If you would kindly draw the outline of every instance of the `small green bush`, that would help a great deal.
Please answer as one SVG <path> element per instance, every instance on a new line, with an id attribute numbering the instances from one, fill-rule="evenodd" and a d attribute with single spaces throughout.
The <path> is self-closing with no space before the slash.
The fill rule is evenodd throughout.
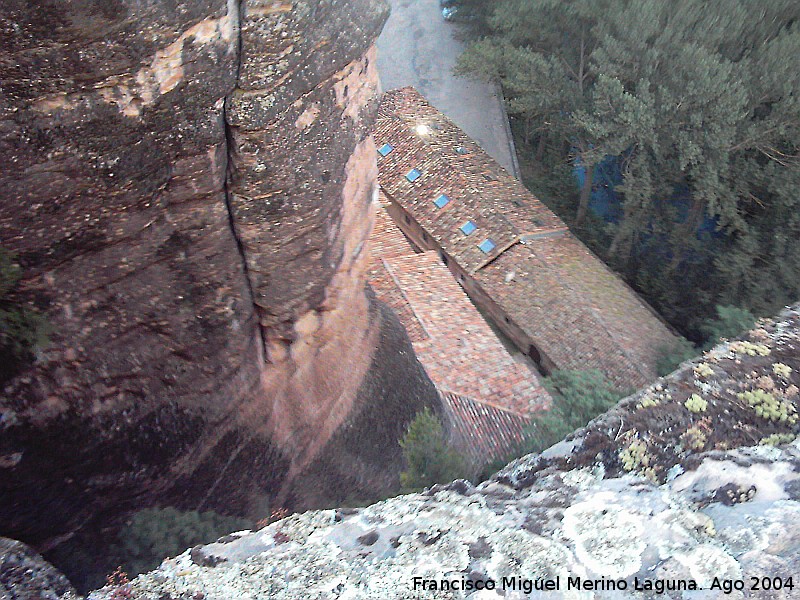
<path id="1" fill-rule="evenodd" d="M 673 371 L 683 362 L 697 356 L 700 352 L 692 343 L 683 338 L 681 338 L 670 345 L 662 346 L 657 349 L 656 364 L 656 368 L 658 376 L 663 376 L 667 375 Z"/>
<path id="2" fill-rule="evenodd" d="M 753 409 L 757 416 L 772 421 L 776 421 L 792 425 L 796 424 L 798 420 L 797 411 L 791 401 L 787 400 L 782 400 L 771 393 L 761 389 L 754 389 L 754 390 L 742 392 L 737 394 L 738 398 L 744 401 Z"/>
<path id="3" fill-rule="evenodd" d="M 253 528 L 253 523 L 244 519 L 225 516 L 214 512 L 180 511 L 172 507 L 147 509 L 137 512 L 118 534 L 120 552 L 126 572 L 132 576 L 155 569 L 167 557 L 174 557 L 195 545 L 214 542 L 220 537 L 235 531 Z"/>
<path id="4" fill-rule="evenodd" d="M 467 477 L 470 469 L 466 461 L 448 445 L 440 420 L 426 407 L 411 422 L 405 435 L 400 442 L 407 467 L 400 477 L 404 492 L 415 491 L 439 483 L 448 483 L 456 479 Z"/>
<path id="5" fill-rule="evenodd" d="M 705 348 L 708 349 L 719 343 L 720 339 L 733 339 L 752 328 L 755 322 L 756 318 L 750 311 L 746 309 L 728 305 L 717 305 L 716 308 L 717 317 L 707 321 L 700 327 L 707 338 Z"/>
<path id="6" fill-rule="evenodd" d="M 542 381 L 554 400 L 551 409 L 533 418 L 530 425 L 526 428 L 523 443 L 506 457 L 491 462 L 482 469 L 478 481 L 486 479 L 515 459 L 528 454 L 541 452 L 564 438 L 613 406 L 629 392 L 616 389 L 599 370 L 563 370 L 554 372 Z"/>
<path id="7" fill-rule="evenodd" d="M 553 399 L 553 405 L 551 409 L 540 416 L 535 417 L 526 432 L 525 453 L 540 452 L 549 447 L 615 405 L 627 393 L 614 388 L 601 372 L 597 370 L 576 371 L 572 370 L 554 371 L 544 382 Z"/>
<path id="8" fill-rule="evenodd" d="M 779 446 L 783 444 L 791 443 L 797 436 L 791 433 L 774 433 L 760 440 L 759 445 L 764 445 Z"/>
<path id="9" fill-rule="evenodd" d="M 692 394 L 684 403 L 684 405 L 690 412 L 695 413 L 700 413 L 706 411 L 708 405 L 707 401 L 697 394 Z"/>

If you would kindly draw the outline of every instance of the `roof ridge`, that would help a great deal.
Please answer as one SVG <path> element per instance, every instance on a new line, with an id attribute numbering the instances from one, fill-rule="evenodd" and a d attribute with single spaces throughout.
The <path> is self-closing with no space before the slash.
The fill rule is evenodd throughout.
<path id="1" fill-rule="evenodd" d="M 396 276 L 390 264 L 387 259 L 380 258 L 384 268 L 391 278 L 395 286 L 405 301 L 411 309 L 412 314 L 422 329 L 428 339 L 432 339 L 432 337 L 419 315 L 414 311 L 412 303 L 405 292 L 400 282 Z"/>
<path id="2" fill-rule="evenodd" d="M 475 290 L 497 305 L 509 328 L 519 327 L 525 335 L 515 342 L 524 353 L 530 344 L 546 358 L 547 368 L 597 367 L 616 381 L 648 382 L 654 374 L 654 345 L 672 339 L 675 334 L 635 290 L 579 240 L 560 217 L 486 153 L 481 146 L 414 89 L 409 87 L 386 93 L 382 114 L 397 113 L 401 118 L 379 117 L 376 123 L 376 140 L 394 146 L 378 158 L 380 185 L 386 199 L 393 203 L 395 224 L 414 240 L 418 237 L 444 253 L 452 272 L 474 280 Z M 438 194 L 448 194 L 453 202 L 438 202 Z M 398 266 L 397 277 L 404 277 Z"/>
<path id="3" fill-rule="evenodd" d="M 477 272 L 483 268 L 487 266 L 496 260 L 502 255 L 516 244 L 521 242 L 522 235 L 518 235 L 512 240 L 504 245 L 498 250 L 497 254 L 493 256 L 487 257 L 488 258 L 470 271 L 470 274 L 473 275 Z"/>

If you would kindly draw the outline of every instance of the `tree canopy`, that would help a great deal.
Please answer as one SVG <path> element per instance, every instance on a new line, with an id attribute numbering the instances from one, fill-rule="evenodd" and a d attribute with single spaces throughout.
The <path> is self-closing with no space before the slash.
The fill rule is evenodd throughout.
<path id="1" fill-rule="evenodd" d="M 743 0 L 715 3 L 693 0 L 497 0 L 488 20 L 488 32 L 469 47 L 459 62 L 460 71 L 502 83 L 510 114 L 517 120 L 522 150 L 541 160 L 545 150 L 587 171 L 569 217 L 576 226 L 585 225 L 595 166 L 606 157 L 615 157 L 624 181 L 613 190 L 620 202 L 620 219 L 603 225 L 602 247 L 594 247 L 618 268 L 674 323 L 699 333 L 700 322 L 714 316 L 715 305 L 735 305 L 762 315 L 800 297 L 800 194 L 800 159 L 797 142 L 800 131 L 800 72 L 795 58 L 800 54 L 800 4 L 790 0 L 759 3 Z"/>
<path id="2" fill-rule="evenodd" d="M 525 453 L 542 451 L 614 406 L 626 393 L 613 387 L 599 370 L 576 371 L 572 370 L 555 371 L 544 382 L 553 399 L 553 404 L 550 410 L 534 417 L 526 433 L 527 437 Z"/>

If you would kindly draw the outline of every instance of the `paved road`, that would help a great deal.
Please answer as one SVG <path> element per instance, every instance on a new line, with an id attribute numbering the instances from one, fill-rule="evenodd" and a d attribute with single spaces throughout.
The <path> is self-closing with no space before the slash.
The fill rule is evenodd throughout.
<path id="1" fill-rule="evenodd" d="M 378 41 L 378 69 L 383 87 L 387 90 L 411 85 L 474 139 L 494 158 L 510 172 L 518 175 L 505 113 L 494 86 L 482 82 L 453 76 L 452 70 L 465 45 L 455 37 L 463 26 L 443 21 L 437 0 L 389 0 L 392 7 L 392 13 Z"/>

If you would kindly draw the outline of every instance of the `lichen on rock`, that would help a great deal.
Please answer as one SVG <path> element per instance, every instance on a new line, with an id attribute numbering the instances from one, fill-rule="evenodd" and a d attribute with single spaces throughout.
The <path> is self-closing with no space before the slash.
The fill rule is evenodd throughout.
<path id="1" fill-rule="evenodd" d="M 788 499 L 800 477 L 800 443 L 776 450 L 768 462 L 755 462 L 750 466 L 772 464 L 773 482 L 767 472 L 759 475 L 782 492 L 778 503 L 772 495 L 730 507 L 707 493 L 726 478 L 727 471 L 714 466 L 722 456 L 710 456 L 699 470 L 660 485 L 632 476 L 604 479 L 591 469 L 582 469 L 581 484 L 572 495 L 563 496 L 564 473 L 552 467 L 542 472 L 536 484 L 516 490 L 492 480 L 476 487 L 461 483 L 435 487 L 427 492 L 389 499 L 364 509 L 305 513 L 279 521 L 256 533 L 242 534 L 232 541 L 205 546 L 201 552 L 216 559 L 213 568 L 198 565 L 187 552 L 132 582 L 133 596 L 151 599 L 200 592 L 208 599 L 267 596 L 278 599 L 311 598 L 425 598 L 430 593 L 413 589 L 413 578 L 446 579 L 560 578 L 562 591 L 547 598 L 619 598 L 617 594 L 601 590 L 587 596 L 566 589 L 567 578 L 627 580 L 632 590 L 625 597 L 650 597 L 633 590 L 633 577 L 652 578 L 655 572 L 674 579 L 691 579 L 709 592 L 702 598 L 724 598 L 719 590 L 708 590 L 714 577 L 735 578 L 759 575 L 767 556 L 775 574 L 790 573 L 799 566 L 796 548 L 800 534 L 792 524 L 800 513 L 800 501 Z M 724 453 L 724 460 L 738 464 L 752 462 L 752 451 L 744 449 Z M 540 527 L 533 533 L 527 526 L 525 516 L 538 511 Z M 436 597 L 479 599 L 485 596 L 457 591 Z M 91 600 L 110 599 L 108 590 L 91 593 Z M 791 599 L 789 590 L 768 597 Z"/>

